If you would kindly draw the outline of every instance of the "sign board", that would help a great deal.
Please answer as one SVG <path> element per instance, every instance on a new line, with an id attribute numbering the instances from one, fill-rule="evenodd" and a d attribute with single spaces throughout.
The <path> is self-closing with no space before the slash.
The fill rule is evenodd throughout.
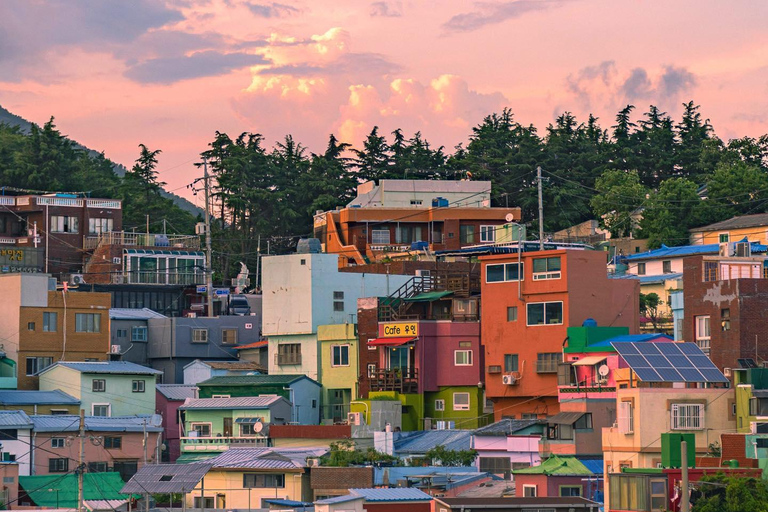
<path id="1" fill-rule="evenodd" d="M 199 286 L 197 286 L 196 291 L 198 293 L 206 293 L 207 289 L 207 286 L 203 285 Z"/>
<path id="2" fill-rule="evenodd" d="M 44 250 L 41 248 L 23 247 L 25 248 L 4 248 L 0 249 L 0 272 L 5 273 L 12 272 L 35 273 L 44 271 Z"/>
<path id="3" fill-rule="evenodd" d="M 249 330 L 253 328 L 253 324 L 251 323 L 246 323 L 244 328 Z"/>
<path id="4" fill-rule="evenodd" d="M 229 295 L 230 292 L 229 289 L 215 289 L 214 294 L 217 296 L 225 296 Z"/>
<path id="5" fill-rule="evenodd" d="M 397 323 L 383 324 L 383 337 L 387 338 L 391 337 L 418 336 L 418 322 L 401 322 Z"/>

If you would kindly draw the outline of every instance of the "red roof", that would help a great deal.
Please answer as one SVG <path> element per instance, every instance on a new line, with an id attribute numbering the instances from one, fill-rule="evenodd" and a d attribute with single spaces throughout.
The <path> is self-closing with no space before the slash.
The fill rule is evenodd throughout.
<path id="1" fill-rule="evenodd" d="M 346 439 L 351 437 L 351 425 L 271 425 L 269 435 L 272 438 L 296 438 L 319 439 Z"/>
<path id="2" fill-rule="evenodd" d="M 263 341 L 259 341 L 252 343 L 244 345 L 238 345 L 234 347 L 233 348 L 237 350 L 244 349 L 250 349 L 263 348 L 267 346 L 268 342 L 267 340 L 261 340 Z"/>
<path id="3" fill-rule="evenodd" d="M 416 339 L 415 337 L 412 336 L 408 337 L 401 337 L 379 338 L 373 339 L 368 341 L 368 346 L 399 346 L 407 343 Z"/>

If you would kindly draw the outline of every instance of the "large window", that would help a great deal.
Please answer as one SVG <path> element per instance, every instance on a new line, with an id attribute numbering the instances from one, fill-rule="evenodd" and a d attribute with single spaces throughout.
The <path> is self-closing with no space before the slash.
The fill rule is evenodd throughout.
<path id="1" fill-rule="evenodd" d="M 563 302 L 545 302 L 543 303 L 531 303 L 527 304 L 527 326 L 544 325 L 559 325 L 563 324 Z"/>
<path id="2" fill-rule="evenodd" d="M 75 316 L 76 324 L 75 328 L 76 332 L 96 333 L 100 333 L 100 326 L 101 314 L 95 313 L 77 313 Z"/>
<path id="3" fill-rule="evenodd" d="M 492 264 L 486 265 L 486 283 L 501 282 L 524 280 L 524 263 L 521 262 L 519 268 L 518 263 L 507 263 L 503 264 Z M 518 267 L 520 271 L 518 272 Z"/>
<path id="4" fill-rule="evenodd" d="M 69 458 L 50 458 L 49 461 L 49 472 L 52 473 L 64 472 L 68 472 Z"/>
<path id="5" fill-rule="evenodd" d="M 537 353 L 537 367 L 536 369 L 537 373 L 556 373 L 557 371 L 558 364 L 561 360 L 561 353 Z"/>
<path id="6" fill-rule="evenodd" d="M 113 219 L 109 218 L 89 218 L 89 234 L 94 235 L 113 231 Z"/>
<path id="7" fill-rule="evenodd" d="M 480 242 L 494 242 L 495 238 L 496 226 L 488 225 L 480 225 Z"/>
<path id="8" fill-rule="evenodd" d="M 473 350 L 456 350 L 454 352 L 455 366 L 471 366 L 473 363 Z"/>
<path id="9" fill-rule="evenodd" d="M 339 366 L 349 366 L 349 345 L 334 345 L 331 347 L 332 355 L 332 366 L 336 367 Z"/>
<path id="10" fill-rule="evenodd" d="M 460 244 L 475 244 L 475 225 L 460 225 Z"/>
<path id="11" fill-rule="evenodd" d="M 113 465 L 113 471 L 118 472 L 123 480 L 123 481 L 127 482 L 134 475 L 135 475 L 138 469 L 138 461 L 115 461 Z"/>
<path id="12" fill-rule="evenodd" d="M 580 497 L 582 494 L 582 486 L 563 485 L 565 486 L 560 486 L 559 491 L 559 497 Z"/>
<path id="13" fill-rule="evenodd" d="M 519 370 L 519 359 L 518 354 L 504 354 L 504 369 L 505 373 L 518 372 Z"/>
<path id="14" fill-rule="evenodd" d="M 574 429 L 572 424 L 549 424 L 547 430 L 547 439 L 552 440 L 573 440 L 573 433 Z"/>
<path id="15" fill-rule="evenodd" d="M 458 393 L 453 393 L 453 411 L 470 410 L 470 394 L 465 392 Z"/>
<path id="16" fill-rule="evenodd" d="M 131 253 L 124 255 L 124 262 L 123 267 L 126 282 L 140 284 L 178 284 L 187 285 L 204 283 L 205 271 L 204 260 L 201 253 L 177 254 L 138 254 Z"/>
<path id="17" fill-rule="evenodd" d="M 57 332 L 57 312 L 43 312 L 43 332 Z"/>
<path id="18" fill-rule="evenodd" d="M 247 473 L 243 475 L 243 488 L 285 488 L 285 474 L 249 474 Z"/>
<path id="19" fill-rule="evenodd" d="M 55 233 L 78 233 L 79 225 L 78 227 L 79 221 L 77 217 L 67 216 L 51 215 L 50 222 L 49 231 Z"/>
<path id="20" fill-rule="evenodd" d="M 390 244 L 390 231 L 387 229 L 383 229 L 379 230 L 371 230 L 371 243 L 377 245 L 386 245 Z"/>
<path id="21" fill-rule="evenodd" d="M 145 326 L 134 326 L 131 330 L 131 341 L 136 342 L 147 342 L 147 334 L 148 328 Z"/>
<path id="22" fill-rule="evenodd" d="M 710 349 L 711 330 L 710 329 L 710 315 L 704 316 L 695 316 L 695 339 L 696 343 L 704 352 L 708 354 Z"/>
<path id="23" fill-rule="evenodd" d="M 558 255 L 554 257 L 542 258 L 537 258 L 533 259 L 533 280 L 559 279 L 561 276 L 561 259 Z"/>
<path id="24" fill-rule="evenodd" d="M 632 434 L 634 431 L 634 407 L 632 402 L 628 401 L 623 401 L 619 403 L 618 418 L 618 424 L 619 432 L 625 434 Z"/>
<path id="25" fill-rule="evenodd" d="M 103 445 L 105 449 L 122 449 L 122 437 L 118 436 L 105 436 L 103 440 Z"/>
<path id="26" fill-rule="evenodd" d="M 671 409 L 671 420 L 670 425 L 672 430 L 700 430 L 704 429 L 704 418 L 703 413 L 704 409 L 702 404 L 672 404 Z"/>
<path id="27" fill-rule="evenodd" d="M 26 357 L 26 376 L 32 376 L 53 364 L 53 360 L 52 357 Z"/>
<path id="28" fill-rule="evenodd" d="M 191 426 L 192 430 L 197 434 L 197 437 L 211 437 L 211 423 L 192 423 Z"/>
<path id="29" fill-rule="evenodd" d="M 278 344 L 278 358 L 277 365 L 301 365 L 301 344 L 297 343 L 292 343 L 288 344 Z"/>

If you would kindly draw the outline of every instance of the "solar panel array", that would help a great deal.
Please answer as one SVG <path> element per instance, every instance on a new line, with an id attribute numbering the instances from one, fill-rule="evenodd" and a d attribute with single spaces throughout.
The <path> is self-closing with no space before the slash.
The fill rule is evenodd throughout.
<path id="1" fill-rule="evenodd" d="M 659 343 L 637 342 L 616 342 L 611 344 L 640 380 L 644 382 L 705 382 L 709 383 L 728 382 L 726 377 L 702 351 L 698 346 L 692 343 L 683 343 L 663 342 Z"/>

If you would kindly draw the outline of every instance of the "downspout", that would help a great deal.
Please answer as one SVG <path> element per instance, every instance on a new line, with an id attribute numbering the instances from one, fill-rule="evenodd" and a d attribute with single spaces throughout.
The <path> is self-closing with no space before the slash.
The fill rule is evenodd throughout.
<path id="1" fill-rule="evenodd" d="M 36 443 L 37 431 L 33 431 L 32 440 L 30 452 L 30 475 L 35 475 L 35 459 Z"/>

